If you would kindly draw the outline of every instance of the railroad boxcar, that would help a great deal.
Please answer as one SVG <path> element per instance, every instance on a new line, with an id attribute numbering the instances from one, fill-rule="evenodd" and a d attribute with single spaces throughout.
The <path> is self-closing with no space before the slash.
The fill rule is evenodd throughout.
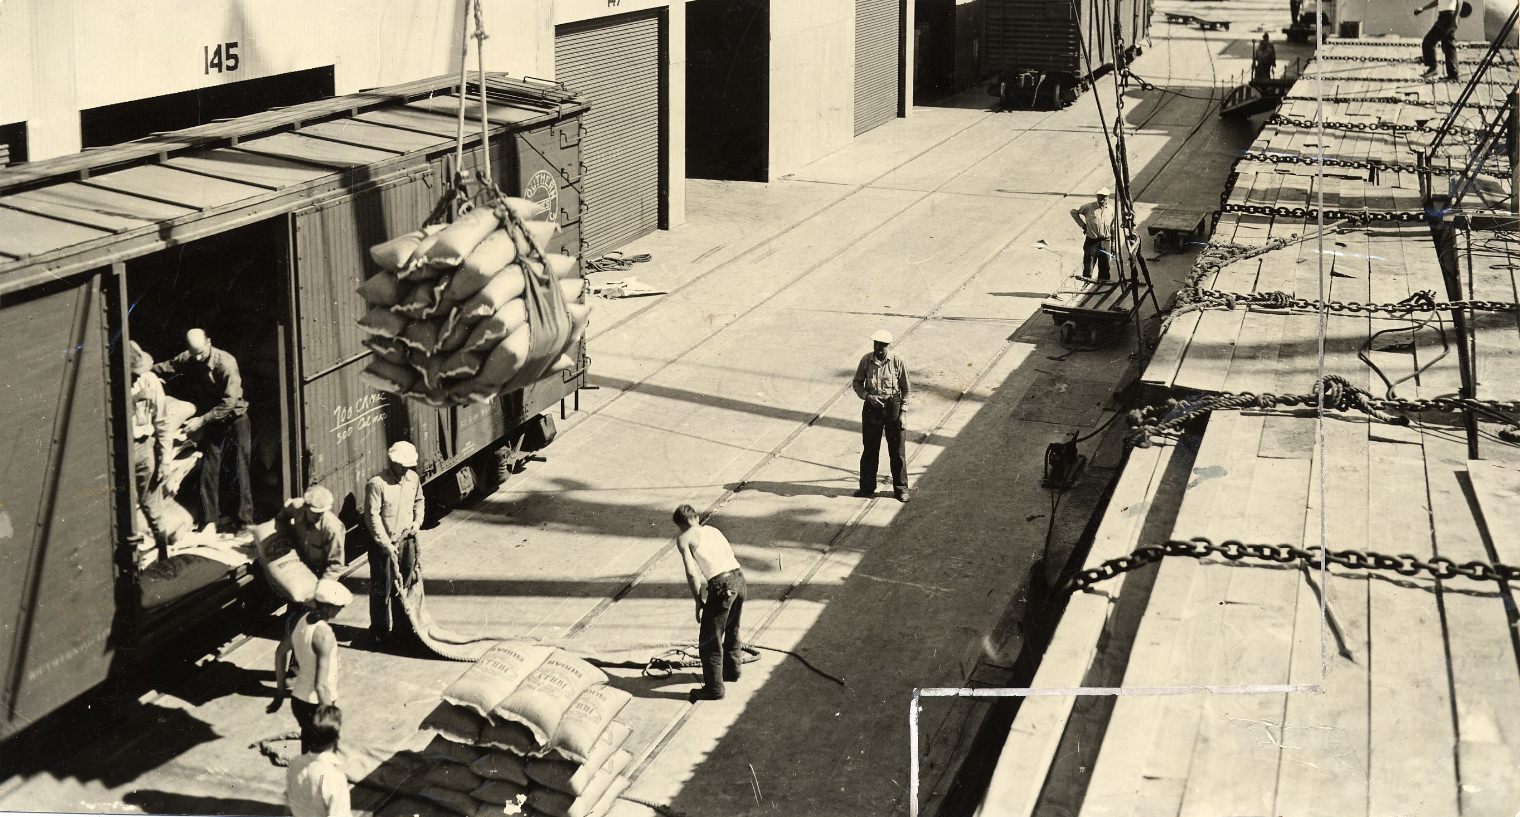
<path id="1" fill-rule="evenodd" d="M 260 592 L 248 543 L 161 556 L 145 547 L 130 463 L 128 340 L 162 358 L 179 351 L 186 328 L 199 326 L 240 362 L 253 434 L 251 485 L 259 519 L 269 519 L 285 498 L 316 482 L 331 489 L 349 529 L 356 529 L 365 481 L 382 467 L 389 443 L 406 438 L 417 445 L 429 491 L 457 497 L 518 467 L 524 455 L 552 439 L 552 415 L 585 386 L 589 361 L 582 343 L 577 367 L 481 405 L 455 409 L 430 408 L 378 392 L 358 377 L 369 356 L 356 323 L 364 307 L 354 289 L 366 276 L 366 247 L 417 227 L 449 206 L 456 169 L 472 175 L 487 151 L 478 122 L 467 126 L 463 167 L 455 168 L 458 85 L 439 78 L 272 111 L 0 171 L 0 419 L 0 593 L 3 609 L 0 739 L 95 687 L 123 664 L 138 663 L 227 607 L 267 614 L 269 606 L 246 601 Z M 489 76 L 489 149 L 498 186 L 537 201 L 562 224 L 552 251 L 580 255 L 582 101 L 556 85 Z"/>
<path id="2" fill-rule="evenodd" d="M 997 72 L 991 91 L 1009 106 L 1054 109 L 1071 103 L 1088 82 L 1117 67 L 1123 67 L 1141 52 L 1141 41 L 1149 36 L 1152 0 L 985 0 L 985 68 Z M 1120 35 L 1116 54 L 1114 31 Z"/>

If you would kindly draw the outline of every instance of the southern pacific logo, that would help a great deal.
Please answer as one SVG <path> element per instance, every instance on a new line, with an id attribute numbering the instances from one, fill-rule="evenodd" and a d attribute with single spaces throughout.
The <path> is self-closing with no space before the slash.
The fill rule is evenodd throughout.
<path id="1" fill-rule="evenodd" d="M 527 199 L 538 203 L 542 211 L 549 220 L 558 221 L 558 204 L 559 186 L 553 174 L 546 170 L 537 170 L 528 180 L 523 189 L 523 197 Z"/>

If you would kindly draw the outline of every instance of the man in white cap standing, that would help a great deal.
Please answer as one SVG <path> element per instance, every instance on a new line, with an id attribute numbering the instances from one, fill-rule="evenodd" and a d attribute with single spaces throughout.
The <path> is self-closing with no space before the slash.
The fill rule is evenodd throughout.
<path id="1" fill-rule="evenodd" d="M 164 531 L 162 486 L 165 466 L 171 456 L 174 430 L 168 412 L 166 395 L 161 380 L 151 371 L 155 361 L 135 341 L 131 341 L 128 354 L 131 368 L 131 410 L 130 419 L 133 472 L 139 507 L 147 524 L 147 535 L 152 536 L 161 558 L 167 558 L 169 542 Z"/>
<path id="2" fill-rule="evenodd" d="M 863 451 L 860 461 L 859 488 L 854 495 L 858 497 L 875 497 L 881 438 L 884 433 L 887 440 L 894 495 L 901 502 L 909 501 L 904 453 L 903 418 L 910 394 L 909 377 L 905 365 L 898 356 L 888 350 L 894 338 L 884 328 L 872 334 L 873 350 L 862 357 L 857 367 L 852 383 L 855 392 L 863 401 L 862 417 Z"/>
<path id="3" fill-rule="evenodd" d="M 329 622 L 353 600 L 352 593 L 334 578 L 323 578 L 317 585 L 311 608 L 298 610 L 287 619 L 287 630 L 275 654 L 276 694 L 267 711 L 272 714 L 277 711 L 285 698 L 290 696 L 292 711 L 301 730 L 301 751 L 310 753 L 322 742 L 313 733 L 313 718 L 319 707 L 337 706 L 338 642 Z"/>
<path id="4" fill-rule="evenodd" d="M 369 481 L 366 488 L 364 521 L 373 542 L 369 550 L 370 585 L 370 634 L 376 645 L 383 644 L 391 638 L 396 627 L 406 622 L 400 595 L 412 586 L 420 575 L 419 550 L 417 534 L 425 516 L 425 502 L 420 479 L 415 469 L 418 462 L 418 452 L 411 442 L 401 441 L 389 447 L 387 467 Z M 397 576 L 403 584 L 397 587 Z"/>
<path id="5" fill-rule="evenodd" d="M 1111 191 L 1107 186 L 1102 186 L 1096 192 L 1094 201 L 1069 211 L 1072 217 L 1084 232 L 1082 277 L 1091 279 L 1093 266 L 1096 261 L 1099 280 L 1111 280 L 1109 260 L 1113 253 L 1113 238 L 1115 214 L 1108 202 Z"/>
<path id="6" fill-rule="evenodd" d="M 345 567 L 343 550 L 346 533 L 344 525 L 333 512 L 334 498 L 329 490 L 321 486 L 311 486 L 302 497 L 287 501 L 275 518 L 275 535 L 286 548 L 294 550 L 302 562 L 320 581 L 326 579 L 337 580 Z M 278 548 L 272 548 L 271 552 L 284 552 Z"/>

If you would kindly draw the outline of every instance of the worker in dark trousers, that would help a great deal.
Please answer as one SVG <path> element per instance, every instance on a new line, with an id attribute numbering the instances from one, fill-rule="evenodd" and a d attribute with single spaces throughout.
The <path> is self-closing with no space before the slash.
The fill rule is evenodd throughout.
<path id="1" fill-rule="evenodd" d="M 903 420 L 910 394 L 910 383 L 905 365 L 898 356 L 888 351 L 893 336 L 883 328 L 872 335 L 873 350 L 862 357 L 858 364 L 852 383 L 853 390 L 863 402 L 862 413 L 863 452 L 860 461 L 859 488 L 854 494 L 858 497 L 875 497 L 881 438 L 886 435 L 894 495 L 901 502 L 909 502 L 904 451 Z"/>
<path id="2" fill-rule="evenodd" d="M 1268 33 L 1263 33 L 1260 41 L 1256 43 L 1253 50 L 1252 81 L 1258 83 L 1271 81 L 1276 62 L 1275 46 L 1270 42 Z"/>
<path id="3" fill-rule="evenodd" d="M 424 519 L 425 501 L 419 476 L 415 470 L 418 460 L 417 450 L 410 442 L 400 441 L 389 447 L 387 467 L 369 481 L 366 488 L 364 521 L 371 538 L 369 554 L 370 582 L 370 636 L 376 647 L 391 641 L 396 628 L 405 626 L 406 618 L 400 595 L 420 579 L 419 545 L 417 533 Z"/>
<path id="4" fill-rule="evenodd" d="M 699 624 L 699 651 L 704 681 L 703 686 L 689 693 L 689 701 L 718 700 L 726 696 L 725 682 L 737 682 L 741 677 L 742 645 L 739 639 L 740 622 L 746 593 L 746 585 L 742 570 L 726 537 L 715 527 L 702 525 L 699 515 L 690 504 L 682 504 L 673 513 L 672 518 L 679 531 L 677 543 L 689 587 L 696 605 L 696 617 Z"/>
<path id="5" fill-rule="evenodd" d="M 297 610 L 286 619 L 287 631 L 277 648 L 275 659 L 276 695 L 266 710 L 270 715 L 277 711 L 287 696 L 291 699 L 292 712 L 300 729 L 301 752 L 313 752 L 320 740 L 314 733 L 313 717 L 319 707 L 336 706 L 339 656 L 337 639 L 329 622 L 352 601 L 352 593 L 334 579 L 322 579 L 317 585 L 311 608 Z"/>
<path id="6" fill-rule="evenodd" d="M 1301 15 L 1301 0 L 1290 0 L 1290 8 L 1291 20 L 1290 25 L 1297 25 Z"/>
<path id="7" fill-rule="evenodd" d="M 1095 192 L 1095 200 L 1070 211 L 1071 216 L 1084 233 L 1082 278 L 1092 278 L 1093 267 L 1097 266 L 1098 280 L 1111 280 L 1110 259 L 1113 254 L 1113 241 L 1115 214 L 1108 202 L 1111 191 L 1107 186 L 1102 186 Z"/>
<path id="8" fill-rule="evenodd" d="M 286 550 L 294 550 L 301 561 L 318 580 L 337 580 L 345 570 L 344 549 L 346 530 L 344 524 L 332 511 L 334 499 L 330 491 L 322 486 L 312 486 L 301 497 L 287 501 L 274 519 L 274 535 L 277 542 L 269 547 L 271 556 L 283 554 Z"/>
<path id="9" fill-rule="evenodd" d="M 138 505 L 147 524 L 148 534 L 152 537 L 161 557 L 167 558 L 168 543 L 163 528 L 161 486 L 163 482 L 165 465 L 171 454 L 174 429 L 168 414 L 167 399 L 162 382 L 153 372 L 154 360 L 134 341 L 130 341 L 132 462 Z"/>
<path id="10" fill-rule="evenodd" d="M 1439 43 L 1444 57 L 1447 81 L 1458 81 L 1457 60 L 1455 38 L 1459 14 L 1464 4 L 1461 0 L 1431 0 L 1413 12 L 1417 16 L 1433 8 L 1438 9 L 1438 15 L 1422 41 L 1422 59 L 1427 69 L 1420 75 L 1425 78 L 1434 78 L 1438 72 L 1434 48 Z"/>
<path id="11" fill-rule="evenodd" d="M 233 533 L 252 525 L 254 512 L 249 477 L 251 435 L 238 364 L 230 354 L 213 346 L 205 331 L 195 328 L 186 333 L 187 351 L 156 365 L 152 371 L 164 378 L 168 389 L 195 406 L 196 414 L 185 425 L 186 435 L 198 440 L 198 449 L 202 455 L 199 478 L 202 507 L 202 530 L 224 529 Z M 231 457 L 238 503 L 232 517 L 222 517 L 220 503 L 224 459 Z"/>

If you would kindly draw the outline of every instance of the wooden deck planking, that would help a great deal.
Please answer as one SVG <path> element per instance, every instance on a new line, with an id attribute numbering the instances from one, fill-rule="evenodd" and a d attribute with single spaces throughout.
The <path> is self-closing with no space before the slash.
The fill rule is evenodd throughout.
<path id="1" fill-rule="evenodd" d="M 1500 598 L 1480 597 L 1442 590 L 1451 678 L 1457 714 L 1457 762 L 1461 778 L 1460 803 L 1462 814 L 1511 814 L 1520 798 L 1520 742 L 1520 676 L 1504 604 Z M 1425 434 L 1425 461 L 1437 553 L 1457 561 L 1490 560 L 1477 524 L 1476 511 L 1460 481 L 1466 477 L 1466 450 L 1463 441 L 1438 434 Z M 1455 578 L 1452 590 L 1486 589 L 1482 584 Z"/>
<path id="2" fill-rule="evenodd" d="M 1116 703 L 1080 813 L 1086 817 L 1136 814 L 1139 803 L 1137 792 L 1146 777 L 1188 782 L 1196 723 L 1201 713 L 1198 696 L 1122 696 Z M 1126 687 L 1161 687 L 1208 680 L 1211 653 L 1222 639 L 1219 616 L 1198 613 L 1212 608 L 1225 593 L 1229 569 L 1180 558 L 1162 560 L 1148 607 L 1138 630 L 1124 681 Z M 1197 454 L 1173 535 L 1228 535 L 1230 511 L 1243 507 L 1241 477 L 1224 480 L 1219 473 L 1235 448 L 1250 446 L 1259 426 L 1232 412 L 1213 416 Z M 1178 800 L 1145 803 L 1146 813 L 1176 813 L 1184 787 L 1171 787 Z"/>
<path id="3" fill-rule="evenodd" d="M 1447 676 L 1446 650 L 1434 579 L 1392 577 L 1366 578 L 1370 619 L 1369 694 L 1370 746 L 1367 811 L 1369 815 L 1409 814 L 1424 817 L 1456 817 L 1458 812 L 1457 775 L 1453 747 L 1456 741 Z M 1377 476 L 1378 489 L 1368 492 L 1368 545 L 1383 553 L 1411 553 L 1423 558 L 1434 556 L 1423 453 L 1418 434 L 1409 433 L 1409 442 L 1389 442 L 1379 434 L 1390 430 L 1375 428 L 1369 446 L 1369 470 Z"/>
<path id="4" fill-rule="evenodd" d="M 1520 399 L 1520 322 L 1520 313 L 1476 312 L 1471 313 L 1476 347 L 1474 358 L 1477 396 L 1492 399 L 1511 400 Z M 1481 248 L 1475 248 L 1471 261 L 1471 298 L 1514 304 L 1519 300 L 1513 272 L 1514 258 L 1498 258 L 1484 254 Z M 1465 252 L 1462 258 L 1464 272 L 1468 271 Z M 1513 245 L 1506 243 L 1501 246 L 1513 251 Z"/>
<path id="5" fill-rule="evenodd" d="M 1423 317 L 1431 319 L 1430 328 L 1416 333 L 1416 366 L 1427 367 L 1418 377 L 1413 393 L 1405 395 L 1426 398 L 1459 394 L 1461 378 L 1456 343 L 1457 339 L 1448 311 L 1437 316 L 1431 313 L 1418 313 Z M 1422 290 L 1433 290 L 1437 300 L 1447 300 L 1446 291 L 1436 254 L 1428 235 L 1412 228 L 1408 232 L 1409 238 L 1399 243 L 1399 261 L 1405 269 L 1411 292 Z M 1442 331 L 1446 339 L 1445 357 L 1439 357 L 1443 354 Z"/>
<path id="6" fill-rule="evenodd" d="M 1179 816 L 1188 817 L 1229 814 L 1270 814 L 1280 762 L 1278 731 L 1284 715 L 1285 695 L 1261 693 L 1205 697 L 1190 769 L 1189 785 Z M 1226 638 L 1212 649 L 1214 656 L 1210 683 L 1237 685 L 1286 683 L 1289 679 L 1296 602 L 1303 595 L 1297 572 L 1244 561 L 1235 565 L 1210 565 L 1206 569 L 1227 571 L 1230 581 L 1218 612 L 1196 609 L 1195 614 L 1220 616 Z M 1259 458 L 1253 445 L 1240 445 L 1230 460 L 1236 466 L 1251 461 L 1253 469 L 1245 495 L 1238 498 L 1242 510 L 1231 523 L 1239 526 L 1227 535 L 1244 541 L 1297 542 L 1302 533 L 1309 460 Z M 1264 418 L 1258 417 L 1246 428 L 1260 441 Z"/>
<path id="7" fill-rule="evenodd" d="M 1232 310 L 1213 308 L 1203 310 L 1174 379 L 1174 385 L 1178 388 L 1209 392 L 1221 392 L 1235 350 L 1246 308 L 1240 307 Z M 1212 283 L 1204 282 L 1207 287 L 1227 292 L 1248 293 L 1254 290 L 1259 263 L 1255 258 L 1232 263 L 1220 269 Z M 1255 222 L 1244 220 L 1238 222 L 1232 235 L 1227 239 L 1238 243 L 1260 244 L 1253 234 L 1256 230 Z"/>
<path id="8" fill-rule="evenodd" d="M 1367 303 L 1370 299 L 1370 284 L 1365 231 L 1355 230 L 1339 236 L 1328 236 L 1324 248 L 1330 299 L 1334 301 Z M 1327 372 L 1339 374 L 1359 388 L 1368 389 L 1369 381 L 1375 378 L 1357 354 L 1370 336 L 1370 319 L 1365 313 L 1336 313 L 1329 314 L 1325 343 Z"/>
<path id="9" fill-rule="evenodd" d="M 1328 576 L 1317 569 L 1295 571 L 1301 582 L 1319 587 L 1319 594 L 1308 588 L 1298 596 L 1291 679 L 1293 683 L 1320 683 L 1321 693 L 1288 695 L 1282 738 L 1282 759 L 1275 806 L 1264 813 L 1333 817 L 1364 812 L 1368 801 L 1369 732 L 1368 727 L 1368 588 L 1365 579 L 1331 570 Z M 1323 444 L 1311 468 L 1304 542 L 1338 549 L 1366 550 L 1368 514 L 1368 424 L 1363 418 L 1326 418 L 1322 426 Z M 1326 597 L 1334 629 L 1321 614 L 1320 595 Z"/>
<path id="10" fill-rule="evenodd" d="M 1434 331 L 1429 329 L 1418 329 L 1419 323 L 1406 317 L 1374 316 L 1369 323 L 1371 332 L 1402 328 L 1407 331 L 1391 331 L 1379 337 L 1369 355 L 1390 382 L 1395 382 L 1406 377 L 1410 379 L 1396 386 L 1395 394 L 1414 395 L 1415 387 L 1412 380 L 1415 370 L 1415 333 Z M 1393 259 L 1402 260 L 1401 238 L 1380 234 L 1368 233 L 1366 246 L 1369 264 L 1369 299 L 1376 303 L 1394 303 L 1409 297 L 1410 288 L 1407 270 Z M 1369 389 L 1378 397 L 1387 396 L 1387 385 L 1373 373 Z"/>
<path id="11" fill-rule="evenodd" d="M 1283 324 L 1283 342 L 1279 349 L 1273 392 L 1280 394 L 1304 394 L 1319 375 L 1319 315 L 1314 312 L 1284 312 L 1280 318 Z M 1315 238 L 1263 255 L 1262 281 L 1265 289 L 1280 289 L 1311 300 L 1319 298 L 1320 273 Z"/>
<path id="12" fill-rule="evenodd" d="M 989 817 L 1019 817 L 1034 815 L 1043 783 L 1059 747 L 1076 699 L 1070 696 L 1033 696 L 1022 703 L 997 762 L 982 811 Z M 1045 651 L 1031 686 L 1045 689 L 1071 688 L 1083 686 L 1125 581 L 1124 574 L 1104 583 L 1101 593 L 1079 593 L 1072 596 L 1051 643 Z M 1083 567 L 1092 567 L 1132 551 L 1136 546 L 1163 476 L 1177 448 L 1169 444 L 1132 450 L 1109 504 L 1117 512 L 1105 514 Z"/>

